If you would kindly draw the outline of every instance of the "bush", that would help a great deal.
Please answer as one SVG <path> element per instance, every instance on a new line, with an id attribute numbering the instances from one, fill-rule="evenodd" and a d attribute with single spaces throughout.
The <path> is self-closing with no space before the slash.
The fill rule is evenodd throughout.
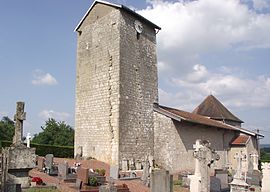
<path id="1" fill-rule="evenodd" d="M 36 154 L 40 156 L 44 156 L 47 154 L 52 154 L 56 157 L 67 158 L 73 158 L 74 154 L 74 147 L 70 146 L 63 146 L 45 145 L 41 144 L 31 143 L 31 147 L 36 148 Z M 0 141 L 0 146 L 4 147 L 8 147 L 13 143 L 10 141 Z"/>
<path id="2" fill-rule="evenodd" d="M 92 186 L 97 186 L 98 185 L 98 181 L 96 177 L 93 177 L 89 179 L 89 185 Z"/>
<path id="3" fill-rule="evenodd" d="M 182 186 L 182 180 L 174 180 L 173 183 L 174 185 L 178 185 Z"/>
<path id="4" fill-rule="evenodd" d="M 45 156 L 47 154 L 52 154 L 56 157 L 67 158 L 73 158 L 74 154 L 74 147 L 70 146 L 58 146 L 48 145 L 36 144 L 32 143 L 31 146 L 32 147 L 36 148 L 36 154 L 40 156 Z"/>

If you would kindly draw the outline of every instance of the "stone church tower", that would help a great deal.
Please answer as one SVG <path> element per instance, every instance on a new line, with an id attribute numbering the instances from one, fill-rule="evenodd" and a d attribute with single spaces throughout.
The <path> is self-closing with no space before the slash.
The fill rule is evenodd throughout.
<path id="1" fill-rule="evenodd" d="M 153 103 L 158 101 L 157 72 L 156 45 L 156 30 L 161 29 L 148 20 L 124 6 L 101 1 L 95 1 L 75 29 L 78 35 L 77 39 L 77 66 L 76 89 L 75 135 L 75 155 L 81 150 L 84 157 L 94 157 L 99 160 L 118 166 L 123 158 L 131 160 L 140 160 L 144 159 L 145 155 L 153 154 L 154 136 L 153 111 Z"/>

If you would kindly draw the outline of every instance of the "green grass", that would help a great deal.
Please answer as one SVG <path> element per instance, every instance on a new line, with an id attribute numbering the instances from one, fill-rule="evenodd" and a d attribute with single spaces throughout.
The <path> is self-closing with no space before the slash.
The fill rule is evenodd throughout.
<path id="1" fill-rule="evenodd" d="M 26 189 L 25 192 L 61 192 L 59 190 L 51 188 L 28 188 L 30 189 Z"/>

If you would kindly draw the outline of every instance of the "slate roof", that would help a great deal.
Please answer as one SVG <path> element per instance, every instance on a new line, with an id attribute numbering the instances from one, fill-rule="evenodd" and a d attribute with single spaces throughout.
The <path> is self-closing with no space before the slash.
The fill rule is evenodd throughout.
<path id="1" fill-rule="evenodd" d="M 140 20 L 141 20 L 147 23 L 152 26 L 156 29 L 160 30 L 161 28 L 144 17 L 134 11 L 123 5 L 120 5 L 112 3 L 105 1 L 99 0 L 95 0 L 85 14 L 78 24 L 74 30 L 74 31 L 78 31 L 79 28 L 85 19 L 91 11 L 94 6 L 98 3 L 106 5 L 113 7 L 117 9 L 120 9 L 125 11 L 132 15 Z"/>
<path id="2" fill-rule="evenodd" d="M 236 131 L 242 133 L 243 133 L 254 136 L 258 135 L 263 137 L 263 135 L 250 131 L 246 129 L 230 125 L 220 121 L 214 120 L 208 117 L 197 114 L 184 111 L 177 109 L 164 106 L 162 106 L 156 103 L 155 105 L 154 103 L 154 111 L 155 111 L 162 114 L 179 122 L 184 121 L 197 124 L 204 125 L 208 126 L 208 127 L 224 129 Z"/>
<path id="3" fill-rule="evenodd" d="M 231 142 L 231 145 L 246 145 L 250 138 L 250 136 L 241 134 Z"/>
<path id="4" fill-rule="evenodd" d="M 192 113 L 201 115 L 209 117 L 216 120 L 227 120 L 243 123 L 243 121 L 241 120 L 233 114 L 216 98 L 212 95 L 208 95 L 205 100 L 197 107 L 195 109 Z"/>

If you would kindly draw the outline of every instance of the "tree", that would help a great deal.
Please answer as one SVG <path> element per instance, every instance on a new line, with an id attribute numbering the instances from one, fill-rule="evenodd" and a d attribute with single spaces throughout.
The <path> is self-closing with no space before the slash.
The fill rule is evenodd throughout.
<path id="1" fill-rule="evenodd" d="M 74 130 L 70 125 L 64 124 L 66 123 L 61 121 L 59 122 L 52 118 L 50 118 L 44 123 L 46 124 L 40 128 L 44 131 L 40 133 L 34 135 L 34 137 L 32 141 L 33 143 L 44 144 L 54 145 L 65 146 L 73 146 L 74 144 Z"/>
<path id="2" fill-rule="evenodd" d="M 14 133 L 15 128 L 14 121 L 13 121 L 9 118 L 10 117 L 4 116 L 0 122 L 0 140 L 3 140 L 12 141 Z"/>

